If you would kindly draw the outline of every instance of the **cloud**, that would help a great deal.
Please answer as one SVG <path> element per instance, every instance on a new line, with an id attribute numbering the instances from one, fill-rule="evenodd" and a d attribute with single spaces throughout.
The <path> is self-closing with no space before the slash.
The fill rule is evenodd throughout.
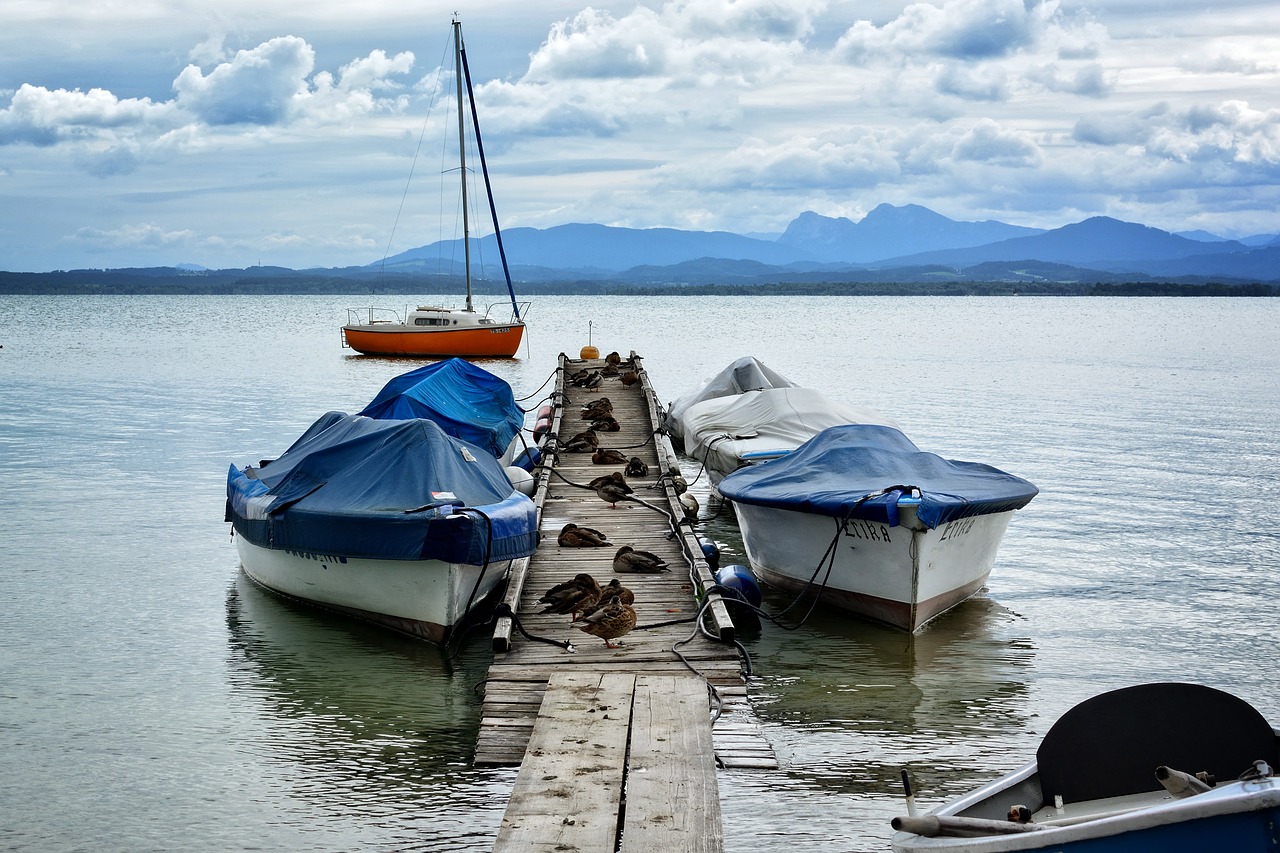
<path id="1" fill-rule="evenodd" d="M 307 78 L 314 68 L 314 50 L 301 38 L 286 36 L 273 39 L 251 50 L 240 50 L 230 62 L 220 63 L 207 76 L 195 65 L 188 65 L 173 82 L 178 104 L 203 123 L 216 126 L 238 124 L 271 125 L 285 123 L 289 118 L 295 102 L 308 92 Z"/>
<path id="2" fill-rule="evenodd" d="M 1056 3 L 1036 2 L 1025 3 L 1021 0 L 954 0 L 945 4 L 917 3 L 906 6 L 897 18 L 880 27 L 867 20 L 858 21 L 842 35 L 835 49 L 837 54 L 856 64 L 862 64 L 875 58 L 898 57 L 932 60 L 941 57 L 971 60 L 999 58 L 1032 45 L 1056 11 Z"/>
<path id="3" fill-rule="evenodd" d="M 1038 166 L 1043 158 L 1039 147 L 1023 133 L 1003 129 L 992 119 L 981 119 L 957 141 L 952 152 L 954 159 L 961 161 L 977 162 L 1009 167 L 1024 168 Z"/>
<path id="4" fill-rule="evenodd" d="M 89 250 L 102 252 L 123 249 L 151 249 L 189 246 L 194 244 L 197 236 L 190 230 L 167 230 L 153 223 L 135 225 L 124 225 L 111 229 L 102 229 L 90 227 L 83 227 L 75 231 L 70 240 Z"/>
<path id="5" fill-rule="evenodd" d="M 1215 105 L 1194 105 L 1176 110 L 1164 105 L 1141 113 L 1128 115 L 1094 116 L 1078 121 L 1072 134 L 1076 141 L 1103 146 L 1124 146 L 1159 160 L 1187 163 L 1195 161 L 1212 161 L 1244 167 L 1254 167 L 1273 171 L 1280 166 L 1280 109 L 1258 110 L 1241 100 L 1228 100 Z"/>
<path id="6" fill-rule="evenodd" d="M 47 147 L 66 140 L 100 139 L 119 129 L 154 123 L 163 124 L 168 108 L 154 103 L 148 98 L 122 99 L 103 89 L 92 89 L 87 92 L 47 89 L 24 83 L 14 94 L 8 107 L 0 112 L 0 145 L 22 143 Z"/>

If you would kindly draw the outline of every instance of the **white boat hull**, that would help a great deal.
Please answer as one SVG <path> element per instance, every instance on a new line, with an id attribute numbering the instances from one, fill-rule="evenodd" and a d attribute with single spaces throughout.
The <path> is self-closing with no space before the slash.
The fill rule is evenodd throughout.
<path id="1" fill-rule="evenodd" d="M 901 525 L 895 526 L 853 519 L 839 537 L 829 576 L 823 559 L 836 534 L 839 522 L 831 517 L 739 503 L 734 504 L 751 568 L 768 584 L 797 592 L 811 581 L 823 586 L 823 600 L 864 617 L 911 632 L 980 590 L 991 572 L 998 548 L 1013 516 L 1012 511 L 973 516 L 928 529 L 916 520 L 914 507 L 901 505 Z"/>
<path id="2" fill-rule="evenodd" d="M 294 550 L 276 550 L 257 546 L 238 534 L 235 539 L 243 571 L 252 579 L 266 588 L 315 605 L 342 612 L 433 642 L 444 642 L 456 626 L 466 618 L 469 603 L 472 609 L 484 601 L 506 577 L 511 561 L 497 562 L 484 567 L 431 560 L 385 560 L 324 555 Z"/>

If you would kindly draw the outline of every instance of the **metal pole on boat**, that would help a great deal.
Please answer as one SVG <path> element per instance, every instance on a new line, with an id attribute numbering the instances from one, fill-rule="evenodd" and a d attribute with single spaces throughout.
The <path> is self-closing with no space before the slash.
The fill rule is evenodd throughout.
<path id="1" fill-rule="evenodd" d="M 461 195 L 464 237 L 464 251 L 466 298 L 466 311 L 473 311 L 471 288 L 471 263 L 469 239 L 467 180 L 465 157 L 466 139 L 463 100 L 463 80 L 460 21 L 456 17 L 453 21 L 455 56 L 455 71 L 457 95 L 459 146 L 459 158 L 461 181 Z"/>
<path id="2" fill-rule="evenodd" d="M 902 783 L 904 787 L 908 816 L 913 818 L 917 815 L 916 810 L 914 796 L 909 774 L 906 768 L 902 768 L 901 773 Z"/>

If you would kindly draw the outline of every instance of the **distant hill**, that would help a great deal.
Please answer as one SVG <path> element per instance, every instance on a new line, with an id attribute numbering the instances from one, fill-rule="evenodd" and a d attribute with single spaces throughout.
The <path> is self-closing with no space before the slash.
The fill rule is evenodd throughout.
<path id="1" fill-rule="evenodd" d="M 881 203 L 857 224 L 846 218 L 832 218 L 805 211 L 792 222 L 777 242 L 794 247 L 822 260 L 867 263 L 925 251 L 974 247 L 1007 239 L 1043 233 L 1043 229 L 1027 228 L 994 221 L 968 222 L 955 221 L 919 205 L 894 206 Z"/>
<path id="2" fill-rule="evenodd" d="M 1181 235 L 1100 215 L 1048 231 L 992 221 L 958 222 L 918 205 L 880 205 L 859 222 L 804 211 L 776 240 L 717 231 L 689 231 L 667 228 L 639 229 L 577 223 L 544 229 L 516 228 L 502 234 L 513 279 L 531 290 L 545 292 L 605 292 L 609 289 L 729 286 L 736 288 L 803 286 L 814 292 L 838 292 L 847 284 L 928 286 L 945 282 L 949 292 L 1008 292 L 1026 284 L 1028 292 L 1082 292 L 1087 283 L 1148 285 L 1157 282 L 1197 287 L 1205 285 L 1280 284 L 1280 235 L 1259 234 L 1236 242 L 1198 231 Z M 447 293 L 461 290 L 462 244 L 456 240 L 431 243 L 361 267 L 299 270 L 259 266 L 243 270 L 208 270 L 195 263 L 156 269 L 84 270 L 37 274 L 0 272 L 0 293 L 186 292 L 195 293 Z M 472 240 L 476 291 L 505 292 L 495 237 Z M 976 284 L 998 284 L 996 290 L 974 290 Z"/>
<path id="3" fill-rule="evenodd" d="M 668 228 L 639 229 L 590 224 L 569 224 L 546 229 L 516 228 L 503 231 L 503 242 L 509 263 L 569 271 L 619 271 L 642 265 L 664 266 L 703 257 L 712 257 L 783 265 L 811 258 L 805 250 L 770 241 L 724 232 L 686 231 Z M 428 268 L 442 260 L 462 259 L 461 239 L 438 242 L 389 257 L 385 262 L 386 267 L 399 270 Z M 475 241 L 475 247 L 488 263 L 496 264 L 499 255 L 495 236 L 491 235 Z"/>

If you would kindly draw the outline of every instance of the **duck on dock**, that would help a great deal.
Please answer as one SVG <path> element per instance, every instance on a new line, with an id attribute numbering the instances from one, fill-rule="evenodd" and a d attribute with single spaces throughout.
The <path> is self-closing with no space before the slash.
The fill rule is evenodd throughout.
<path id="1" fill-rule="evenodd" d="M 614 449 L 599 448 L 592 454 L 592 462 L 595 464 L 618 464 L 625 465 L 629 460 L 626 454 Z"/>
<path id="2" fill-rule="evenodd" d="M 647 476 L 649 469 L 647 464 L 637 456 L 632 456 L 628 462 L 624 471 L 626 476 L 640 477 Z"/>
<path id="3" fill-rule="evenodd" d="M 611 481 L 598 486 L 596 490 L 598 496 L 604 501 L 610 504 L 612 508 L 616 508 L 617 502 L 627 500 L 634 500 L 631 494 L 632 490 L 629 486 L 621 485 Z"/>
<path id="4" fill-rule="evenodd" d="M 627 482 L 622 471 L 615 471 L 609 474 L 596 477 L 589 481 L 587 485 L 591 489 L 596 490 L 606 485 L 613 485 L 620 489 L 627 494 L 634 492 Z"/>
<path id="5" fill-rule="evenodd" d="M 585 619 L 605 606 L 611 600 L 616 597 L 623 605 L 634 605 L 635 596 L 632 590 L 622 585 L 618 578 L 612 578 L 608 584 L 601 588 L 601 594 L 596 604 L 582 612 L 580 618 Z"/>
<path id="6" fill-rule="evenodd" d="M 591 528 L 579 526 L 573 523 L 566 523 L 558 535 L 557 540 L 559 545 L 563 547 L 592 547 L 609 546 L 613 544 L 598 530 Z"/>
<path id="7" fill-rule="evenodd" d="M 580 630 L 603 639 L 608 649 L 618 648 L 621 644 L 613 642 L 635 628 L 637 621 L 637 614 L 634 608 L 621 602 L 619 596 L 613 596 L 607 604 L 577 625 Z"/>
<path id="8" fill-rule="evenodd" d="M 634 549 L 630 546 L 623 546 L 616 552 L 613 563 L 613 570 L 618 573 L 656 573 L 671 570 L 666 562 L 653 553 Z"/>
<path id="9" fill-rule="evenodd" d="M 563 446 L 563 450 L 567 452 L 589 452 L 594 453 L 598 448 L 598 435 L 591 429 L 578 433 L 568 440 Z"/>
<path id="10" fill-rule="evenodd" d="M 547 590 L 538 601 L 548 606 L 540 613 L 570 614 L 575 622 L 580 612 L 596 604 L 601 594 L 601 588 L 596 580 L 588 573 L 579 573 L 572 579 L 556 585 Z"/>
<path id="11" fill-rule="evenodd" d="M 637 371 L 633 370 L 626 370 L 621 373 L 620 378 L 622 384 L 629 387 L 639 382 L 639 376 Z"/>

